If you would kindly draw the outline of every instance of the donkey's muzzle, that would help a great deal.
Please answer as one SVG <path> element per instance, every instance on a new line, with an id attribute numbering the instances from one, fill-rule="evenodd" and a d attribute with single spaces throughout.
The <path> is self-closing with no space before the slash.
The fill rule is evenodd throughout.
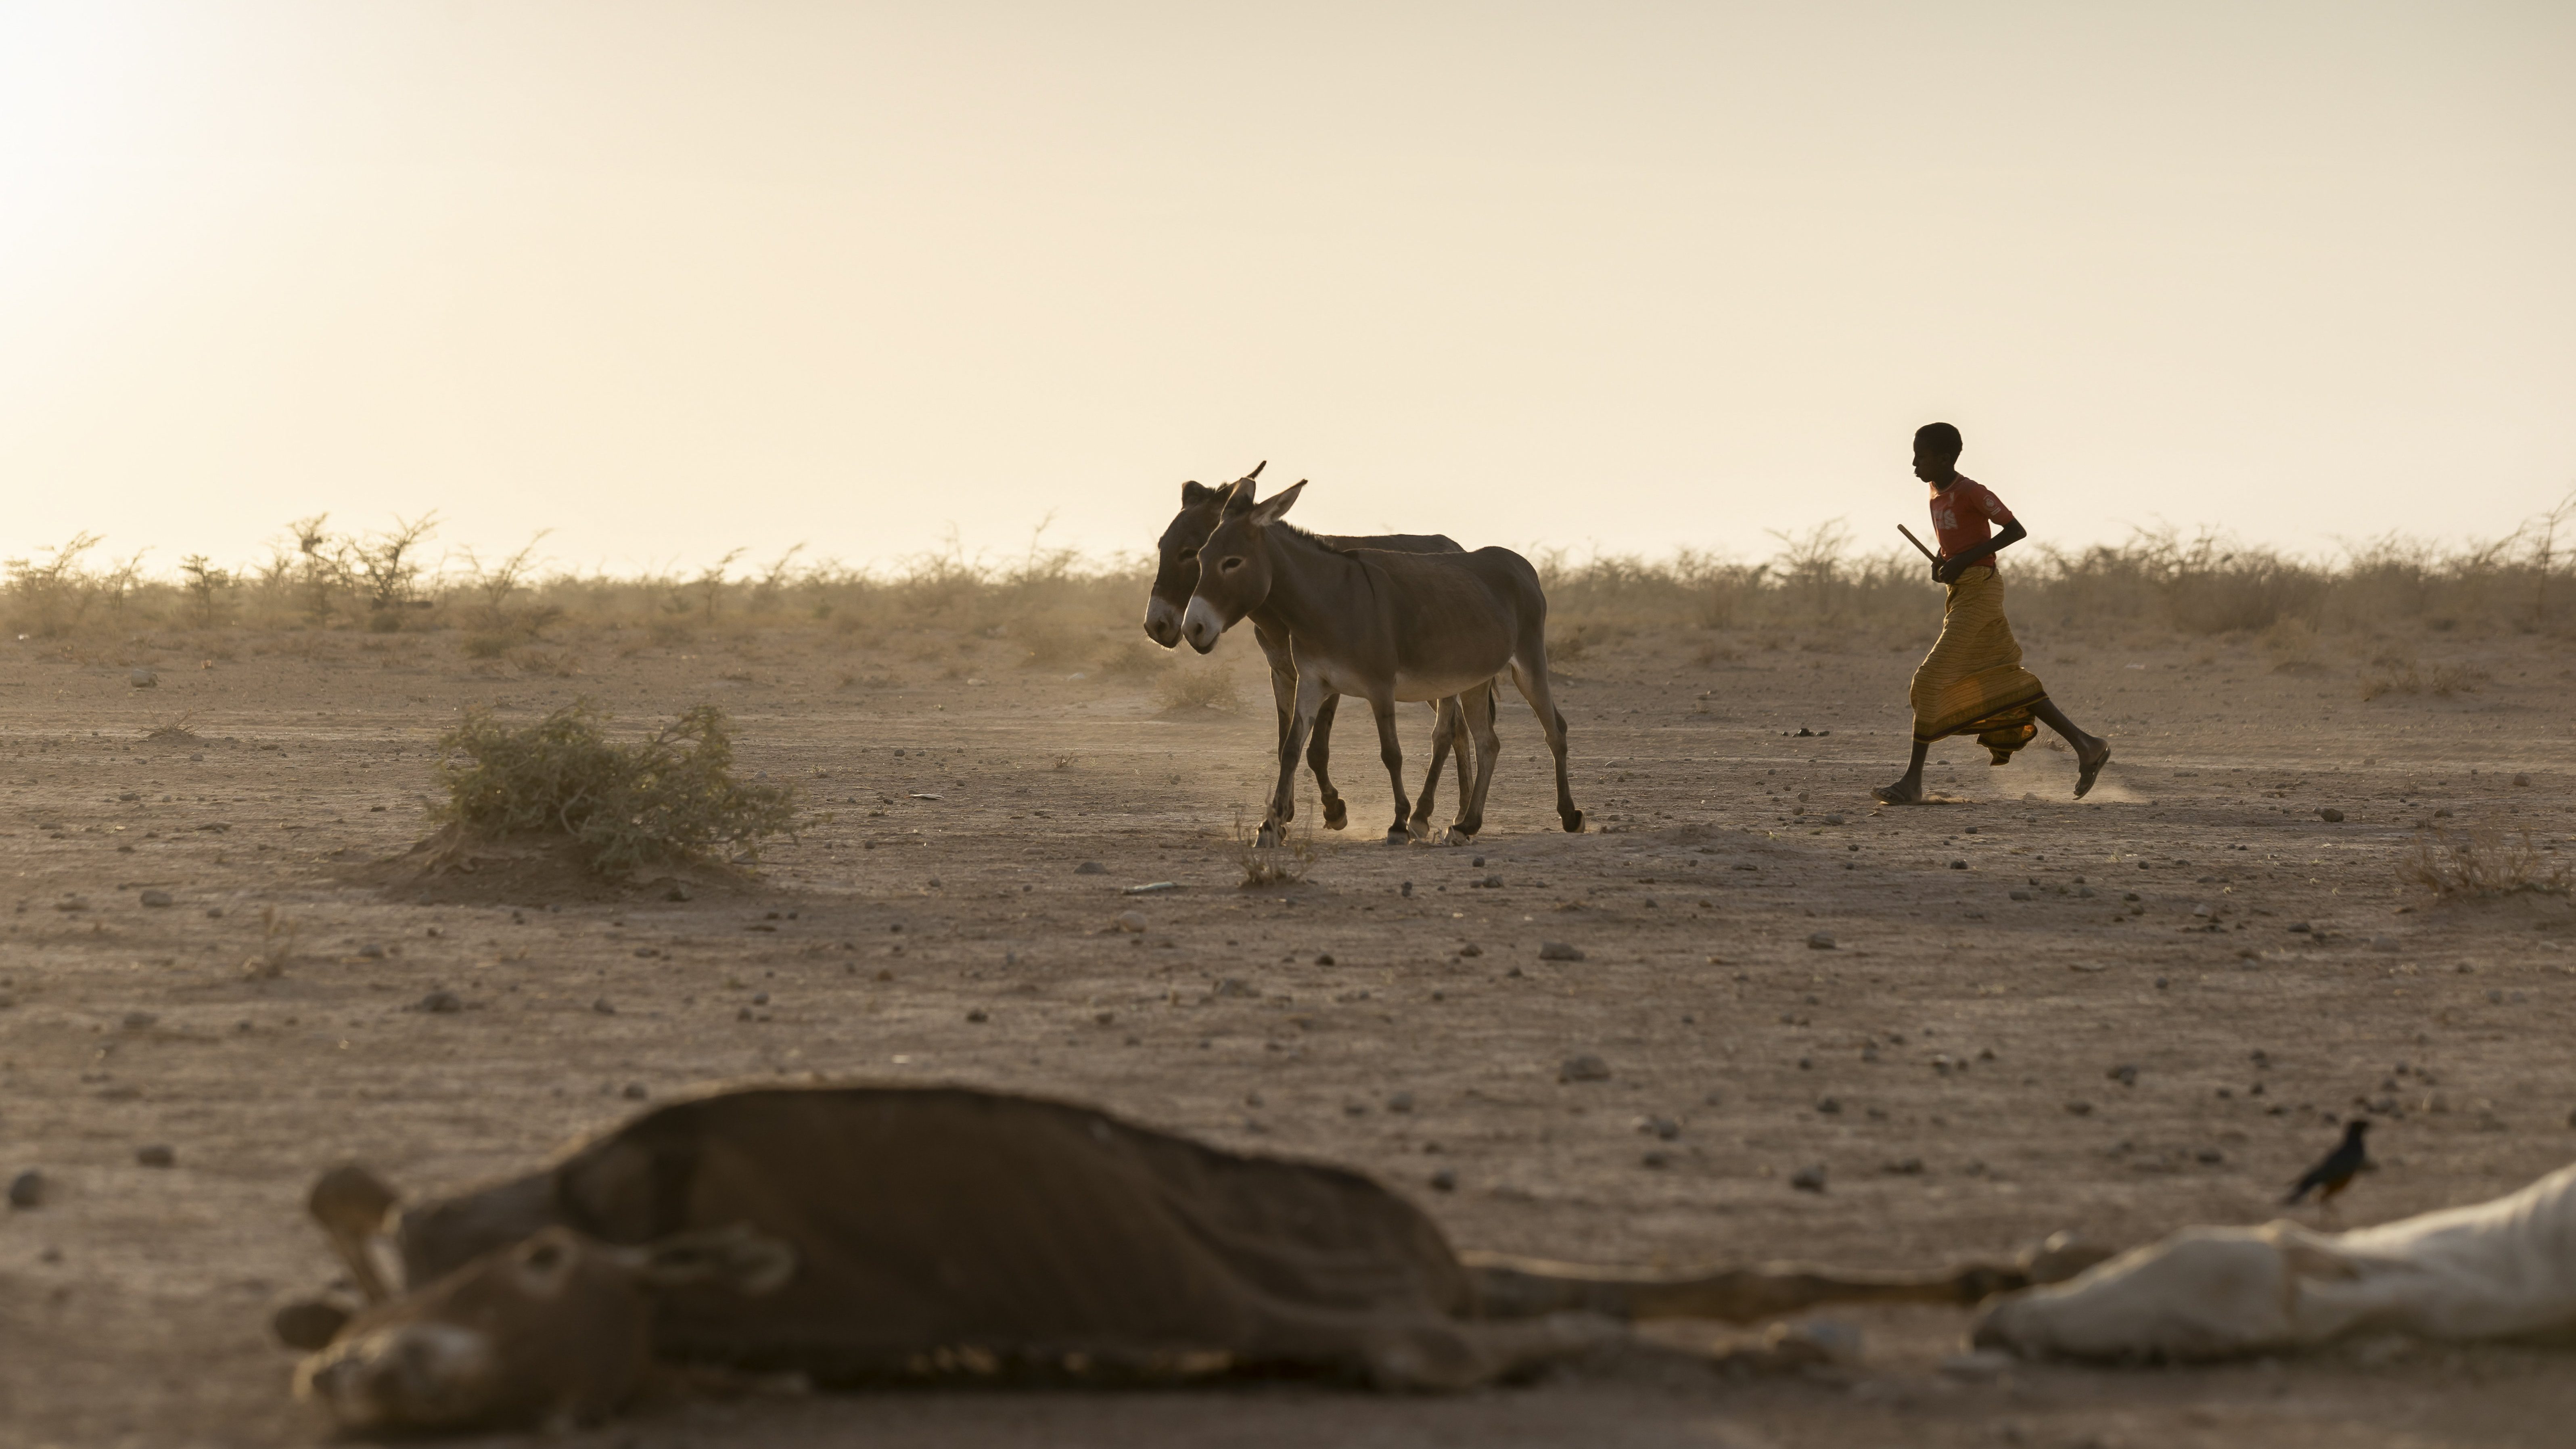
<path id="1" fill-rule="evenodd" d="M 1165 599 L 1153 598 L 1149 602 L 1143 623 L 1143 628 L 1149 639 L 1159 647 L 1169 649 L 1177 646 L 1181 640 L 1182 626 L 1182 611 Z"/>
<path id="2" fill-rule="evenodd" d="M 1225 630 L 1225 623 L 1219 616 L 1217 610 L 1204 599 L 1193 597 L 1183 617 L 1181 634 L 1195 651 L 1204 654 L 1213 649 Z"/>

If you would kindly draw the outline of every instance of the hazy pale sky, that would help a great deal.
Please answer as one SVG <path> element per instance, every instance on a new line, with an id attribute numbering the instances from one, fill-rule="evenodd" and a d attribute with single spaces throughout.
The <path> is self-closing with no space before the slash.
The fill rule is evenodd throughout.
<path id="1" fill-rule="evenodd" d="M 2378 533 L 2499 534 L 2576 485 L 2576 4 L 2546 3 L 1355 4 L 205 3 L 4 0 L 0 21 L 0 553 L 98 530 L 113 550 L 246 558 L 302 513 L 363 527 L 436 508 L 445 543 L 509 547 L 541 527 L 561 565 L 701 564 L 734 545 L 883 561 L 940 545 L 1013 552 L 1052 513 L 1051 540 L 1099 550 L 1147 547 L 1187 478 L 1314 478 L 1296 517 L 1324 530 L 1443 530 L 1468 543 L 1767 553 L 1767 533 L 1843 516 L 1873 546 L 1924 515 L 1906 444 L 1933 417 L 1964 428 L 1965 460 L 2046 541 L 2110 541 L 2157 519 L 2313 550 Z"/>

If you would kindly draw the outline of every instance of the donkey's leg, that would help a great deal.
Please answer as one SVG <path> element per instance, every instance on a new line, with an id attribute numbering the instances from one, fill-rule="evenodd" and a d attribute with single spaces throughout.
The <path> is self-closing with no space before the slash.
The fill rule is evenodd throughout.
<path id="1" fill-rule="evenodd" d="M 1577 1312 L 1521 1316 L 1521 1322 L 1454 1318 L 1428 1311 L 1327 1309 L 1285 1304 L 1264 1297 L 1244 1306 L 1235 1357 L 1246 1362 L 1357 1370 L 1380 1389 L 1421 1392 L 1461 1391 L 1628 1341 L 1626 1325 L 1606 1316 Z"/>
<path id="2" fill-rule="evenodd" d="M 1576 808 L 1571 797 L 1567 761 L 1567 727 L 1561 712 L 1554 707 L 1548 681 L 1544 642 L 1538 626 L 1533 626 L 1511 665 L 1515 683 L 1536 714 L 1555 760 L 1558 812 L 1565 832 L 1578 833 L 1583 830 L 1584 814 Z"/>
<path id="3" fill-rule="evenodd" d="M 1328 776 L 1329 736 L 1339 695 L 1325 695 L 1317 711 L 1307 750 L 1307 761 L 1317 783 L 1323 812 L 1323 822 L 1328 829 L 1339 830 L 1345 828 L 1347 821 L 1347 808 L 1344 800 L 1335 790 Z"/>
<path id="4" fill-rule="evenodd" d="M 1388 844 L 1403 844 L 1407 838 L 1407 822 L 1410 808 L 1401 768 L 1402 756 L 1395 723 L 1392 699 L 1373 699 L 1369 701 L 1378 729 L 1381 746 L 1381 758 L 1388 772 L 1394 801 L 1394 817 L 1386 836 Z"/>
<path id="5" fill-rule="evenodd" d="M 1302 676 L 1298 682 L 1295 706 L 1288 731 L 1279 743 L 1278 758 L 1279 770 L 1269 811 L 1255 839 L 1260 846 L 1276 846 L 1283 840 L 1285 823 L 1291 818 L 1296 766 L 1323 700 L 1323 691 L 1319 681 Z"/>
<path id="6" fill-rule="evenodd" d="M 1452 743 L 1455 717 L 1458 713 L 1457 699 L 1453 697 L 1434 701 L 1433 755 L 1422 791 L 1414 801 L 1406 826 L 1408 837 L 1416 841 L 1429 836 L 1429 818 L 1433 811 L 1438 784 Z M 1461 742 L 1461 762 L 1463 770 L 1466 756 Z M 1463 743 L 1463 732 L 1455 736 Z"/>
<path id="7" fill-rule="evenodd" d="M 1456 751 L 1459 793 L 1463 804 L 1472 789 L 1473 755 L 1470 742 L 1474 726 L 1465 707 L 1467 697 L 1461 695 L 1462 708 L 1454 727 L 1454 737 L 1450 742 Z M 1486 694 L 1486 723 L 1492 723 L 1494 701 L 1500 684 L 1498 679 Z"/>
<path id="8" fill-rule="evenodd" d="M 1269 666 L 1280 747 L 1285 747 L 1294 713 L 1297 673 L 1292 647 L 1287 635 L 1270 631 L 1256 621 L 1253 632 Z M 1323 731 L 1329 729 L 1330 711 L 1328 705 L 1318 725 L 1316 770 L 1322 798 L 1326 801 L 1328 818 L 1339 811 L 1339 800 L 1324 775 L 1321 760 L 1327 752 L 1322 745 Z M 1293 820 L 1293 797 L 1289 815 L 1281 818 Z"/>
<path id="9" fill-rule="evenodd" d="M 1494 727 L 1494 705 L 1495 685 L 1489 681 L 1463 697 L 1462 718 L 1474 721 L 1473 729 L 1477 756 L 1477 770 L 1472 789 L 1462 793 L 1460 813 L 1447 836 L 1451 845 L 1464 845 L 1482 830 L 1482 816 L 1500 749 L 1499 736 Z M 1462 746 L 1461 757 L 1468 753 Z"/>
<path id="10" fill-rule="evenodd" d="M 1994 1294 L 2028 1287 L 2034 1280 L 2025 1265 L 1975 1264 L 1932 1274 L 1834 1275 L 1784 1264 L 1692 1276 L 1587 1267 L 1492 1254 L 1462 1253 L 1475 1295 L 1473 1313 L 1479 1317 L 1514 1318 L 1565 1312 L 1596 1313 L 1623 1320 L 1684 1317 L 1751 1323 L 1830 1303 L 1901 1303 L 1969 1307 Z"/>

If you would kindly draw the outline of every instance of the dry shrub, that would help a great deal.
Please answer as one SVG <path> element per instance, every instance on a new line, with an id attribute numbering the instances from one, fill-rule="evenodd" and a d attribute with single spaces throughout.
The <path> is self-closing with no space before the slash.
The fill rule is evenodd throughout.
<path id="1" fill-rule="evenodd" d="M 2489 823 L 2460 832 L 2434 827 L 2422 833 L 2396 867 L 2401 881 L 2427 889 L 2443 899 L 2493 898 L 2522 893 L 2567 895 L 2576 880 L 2568 865 L 2542 849 L 2528 830 L 2511 833 Z"/>
<path id="2" fill-rule="evenodd" d="M 282 977 L 300 931 L 300 924 L 279 908 L 272 905 L 261 908 L 262 943 L 258 951 L 244 963 L 243 974 L 250 979 L 271 980 Z"/>
<path id="3" fill-rule="evenodd" d="M 502 657 L 522 641 L 522 637 L 514 632 L 477 632 L 465 635 L 459 642 L 460 652 L 468 659 L 493 659 Z"/>
<path id="4" fill-rule="evenodd" d="M 569 650 L 530 648 L 518 649 L 509 655 L 510 662 L 524 673 L 559 678 L 573 678 L 581 673 L 577 659 Z"/>
<path id="5" fill-rule="evenodd" d="M 200 743 L 200 737 L 193 732 L 193 713 L 181 715 L 174 719 L 157 719 L 142 737 L 147 742 L 174 744 Z"/>
<path id="6" fill-rule="evenodd" d="M 2401 666 L 2384 664 L 2378 671 L 2365 670 L 2360 679 L 2360 698 L 2366 702 L 2391 693 L 2414 695 L 2422 692 L 2423 683 L 2415 668 L 2410 664 Z"/>
<path id="7" fill-rule="evenodd" d="M 1017 630 L 1017 641 L 1021 648 L 1021 664 L 1025 667 L 1059 667 L 1075 659 L 1081 647 L 1080 639 L 1071 631 L 1045 623 L 1036 623 Z"/>
<path id="8" fill-rule="evenodd" d="M 592 871 L 613 875 L 643 867 L 711 858 L 726 850 L 754 860 L 765 837 L 792 833 L 796 807 L 786 786 L 736 780 L 727 717 L 714 705 L 699 705 L 639 743 L 619 744 L 604 734 L 606 715 L 585 699 L 520 729 L 501 725 L 486 707 L 473 709 L 439 741 L 446 758 L 439 769 L 449 797 L 437 815 L 465 836 L 490 840 L 547 835 L 570 840 Z"/>
<path id="9" fill-rule="evenodd" d="M 2467 666 L 2436 666 L 2429 687 L 2434 695 L 2446 697 L 2456 693 L 2474 693 L 2492 677 L 2486 671 Z"/>
<path id="10" fill-rule="evenodd" d="M 1259 827 L 1246 825 L 1246 812 L 1236 809 L 1232 833 L 1234 858 L 1244 871 L 1243 888 L 1293 884 L 1303 880 L 1316 859 L 1312 835 L 1313 808 L 1300 812 L 1302 823 L 1284 834 L 1281 844 L 1267 847 L 1258 843 Z"/>
<path id="11" fill-rule="evenodd" d="M 1547 641 L 1546 648 L 1550 664 L 1578 662 L 1584 658 L 1593 640 L 1579 626 Z"/>
<path id="12" fill-rule="evenodd" d="M 1227 712 L 1240 711 L 1243 701 L 1233 671 L 1222 665 L 1194 668 L 1174 668 L 1164 671 L 1155 686 L 1155 697 L 1167 711 L 1213 710 Z"/>

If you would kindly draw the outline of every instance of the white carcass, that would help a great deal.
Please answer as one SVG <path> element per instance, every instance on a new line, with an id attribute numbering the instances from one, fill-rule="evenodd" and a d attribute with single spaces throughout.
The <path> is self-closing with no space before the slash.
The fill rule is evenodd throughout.
<path id="1" fill-rule="evenodd" d="M 2576 1167 L 2569 1166 L 2502 1198 L 2342 1233 L 2318 1233 L 2284 1220 L 2253 1228 L 2193 1227 L 2095 1266 L 2064 1283 L 2016 1294 L 1990 1307 L 1974 1328 L 1978 1346 L 2010 1350 L 2024 1356 L 2153 1361 L 2207 1359 L 2308 1347 L 2355 1333 L 2399 1332 L 2447 1341 L 2576 1331 Z"/>

